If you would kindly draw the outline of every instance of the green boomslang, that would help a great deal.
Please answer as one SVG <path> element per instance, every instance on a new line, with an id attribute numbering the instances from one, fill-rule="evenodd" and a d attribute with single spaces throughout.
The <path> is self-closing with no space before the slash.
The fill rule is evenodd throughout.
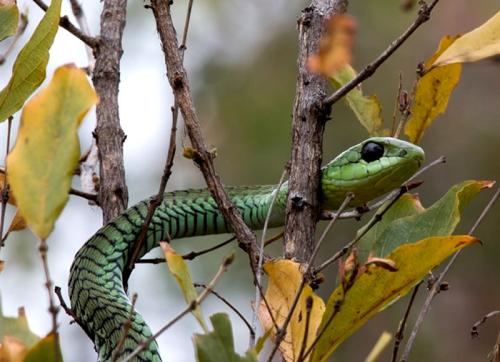
<path id="1" fill-rule="evenodd" d="M 70 271 L 69 290 L 72 309 L 84 329 L 93 339 L 100 361 L 109 361 L 123 333 L 123 324 L 129 319 L 131 304 L 123 288 L 122 274 L 145 219 L 150 198 L 131 207 L 104 226 L 77 252 Z M 359 206 L 396 188 L 416 172 L 424 158 L 424 151 L 418 146 L 391 137 L 373 137 L 346 150 L 322 168 L 320 188 L 321 210 L 334 210 L 338 208 L 349 191 L 354 193 L 355 197 L 350 206 Z M 158 246 L 158 242 L 167 238 L 175 239 L 200 235 L 232 232 L 207 189 L 166 192 L 163 200 L 154 213 L 148 229 L 145 245 L 140 256 Z M 285 217 L 285 209 L 288 187 L 286 181 L 278 190 L 276 185 L 230 187 L 226 188 L 232 201 L 239 210 L 248 226 L 256 230 L 262 228 L 274 193 L 278 192 L 269 222 L 270 227 L 283 226 Z M 132 352 L 141 342 L 153 335 L 140 314 L 133 312 L 131 325 L 119 354 L 121 359 Z M 157 343 L 153 341 L 135 357 L 135 361 L 161 361 Z"/>

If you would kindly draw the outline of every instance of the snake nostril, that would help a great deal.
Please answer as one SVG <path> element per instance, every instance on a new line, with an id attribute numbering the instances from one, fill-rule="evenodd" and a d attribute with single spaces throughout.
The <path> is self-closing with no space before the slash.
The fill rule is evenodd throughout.
<path id="1" fill-rule="evenodd" d="M 399 156 L 400 157 L 405 157 L 407 155 L 407 151 L 403 149 L 403 150 L 400 151 Z"/>

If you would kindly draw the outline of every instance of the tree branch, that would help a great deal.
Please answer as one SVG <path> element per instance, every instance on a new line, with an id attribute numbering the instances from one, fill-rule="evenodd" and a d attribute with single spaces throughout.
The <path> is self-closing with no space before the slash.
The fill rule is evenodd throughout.
<path id="1" fill-rule="evenodd" d="M 256 237 L 244 222 L 238 210 L 232 203 L 224 189 L 221 181 L 215 170 L 213 163 L 214 154 L 208 150 L 203 138 L 199 121 L 192 99 L 186 72 L 183 66 L 175 31 L 171 16 L 169 1 L 152 0 L 150 7 L 152 8 L 157 28 L 161 41 L 164 54 L 168 78 L 178 105 L 183 117 L 190 140 L 194 150 L 193 155 L 193 160 L 203 174 L 208 188 L 222 213 L 230 225 L 242 248 L 251 254 L 253 261 L 258 256 Z"/>
<path id="2" fill-rule="evenodd" d="M 285 257 L 304 261 L 308 259 L 314 249 L 314 239 L 316 224 L 319 218 L 319 192 L 320 172 L 322 157 L 322 142 L 325 123 L 330 112 L 330 108 L 322 106 L 322 101 L 326 95 L 327 81 L 325 77 L 313 73 L 308 70 L 307 64 L 309 57 L 317 52 L 320 39 L 324 29 L 325 19 L 335 13 L 343 13 L 347 6 L 347 0 L 313 0 L 309 7 L 304 9 L 298 21 L 299 35 L 298 74 L 293 112 L 292 129 L 291 164 L 285 227 Z"/>
<path id="3" fill-rule="evenodd" d="M 103 211 L 104 224 L 106 223 L 125 209 L 128 203 L 128 192 L 125 180 L 125 172 L 123 160 L 123 143 L 126 137 L 120 125 L 119 115 L 118 96 L 120 77 L 120 59 L 122 55 L 122 37 L 125 21 L 127 0 L 104 0 L 101 16 L 101 25 L 100 44 L 96 51 L 96 59 L 93 80 L 94 86 L 99 96 L 100 100 L 96 108 L 97 124 L 94 134 L 99 152 L 100 168 L 100 176 L 99 203 Z"/>

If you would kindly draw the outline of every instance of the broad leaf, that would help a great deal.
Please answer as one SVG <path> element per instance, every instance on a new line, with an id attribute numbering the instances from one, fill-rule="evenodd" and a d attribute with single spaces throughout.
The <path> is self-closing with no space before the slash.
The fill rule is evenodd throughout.
<path id="1" fill-rule="evenodd" d="M 397 219 L 391 222 L 391 220 L 382 221 L 387 227 L 376 240 L 373 249 L 375 255 L 384 257 L 398 246 L 407 243 L 411 243 L 432 236 L 444 236 L 451 235 L 460 221 L 461 215 L 464 209 L 469 203 L 482 189 L 492 187 L 495 182 L 489 181 L 466 181 L 462 183 L 454 186 L 439 200 L 426 210 L 417 214 Z"/>
<path id="2" fill-rule="evenodd" d="M 445 112 L 452 92 L 458 83 L 460 78 L 461 70 L 461 64 L 453 64 L 445 66 L 434 68 L 429 71 L 418 80 L 413 103 L 411 110 L 411 117 L 405 127 L 405 132 L 411 143 L 419 143 L 426 129 L 433 123 L 437 116 Z M 428 70 L 434 62 L 458 37 L 445 36 L 441 40 L 439 47 L 436 53 L 424 63 L 424 69 Z"/>
<path id="3" fill-rule="evenodd" d="M 206 334 L 195 334 L 194 341 L 196 352 L 196 360 L 199 362 L 257 362 L 257 358 L 256 354 L 252 352 L 248 352 L 242 357 L 235 352 L 233 335 L 230 321 L 227 315 L 223 313 L 219 313 L 211 316 L 210 318 L 213 327 L 213 331 Z"/>
<path id="4" fill-rule="evenodd" d="M 441 66 L 454 63 L 472 62 L 496 55 L 500 53 L 500 11 L 479 27 L 464 35 L 457 40 L 436 59 L 432 66 Z"/>
<path id="5" fill-rule="evenodd" d="M 52 44 L 59 25 L 61 2 L 63 0 L 52 0 L 48 9 L 30 39 L 19 53 L 13 66 L 11 79 L 4 89 L 0 93 L 0 123 L 19 110 L 30 95 L 35 91 L 45 78 L 47 62 L 49 58 L 49 50 Z"/>
<path id="6" fill-rule="evenodd" d="M 306 344 L 304 351 L 310 346 L 314 339 L 325 308 L 323 300 L 315 294 L 309 285 L 306 285 L 302 292 L 287 329 L 286 335 L 280 346 L 283 357 L 286 361 L 294 361 L 298 360 L 304 339 L 304 335 L 307 329 Z M 302 280 L 302 274 L 300 270 L 300 264 L 289 260 L 278 260 L 269 262 L 264 265 L 264 269 L 268 277 L 268 286 L 265 295 L 266 299 L 269 304 L 276 322 L 279 326 L 283 325 L 291 307 L 294 299 Z M 259 318 L 261 323 L 265 330 L 272 329 L 272 338 L 276 338 L 276 332 L 268 311 L 264 303 L 262 301 L 259 310 Z M 312 301 L 312 306 L 309 312 L 306 305 L 308 299 Z"/>
<path id="7" fill-rule="evenodd" d="M 27 319 L 25 313 L 24 308 L 19 308 L 18 313 L 18 317 L 7 317 L 3 315 L 2 308 L 0 302 L 0 341 L 7 336 L 15 338 L 28 347 L 34 345 L 40 338 L 36 335 L 30 331 Z"/>
<path id="8" fill-rule="evenodd" d="M 363 125 L 370 135 L 380 135 L 383 121 L 381 114 L 381 106 L 377 96 L 365 96 L 362 91 L 361 84 L 348 93 L 345 98 L 348 105 L 356 116 L 359 122 Z M 347 63 L 331 76 L 331 83 L 338 89 L 353 79 L 356 75 L 356 71 Z"/>
<path id="9" fill-rule="evenodd" d="M 187 303 L 189 304 L 196 300 L 198 296 L 196 289 L 194 288 L 192 279 L 187 265 L 182 256 L 175 252 L 175 250 L 166 242 L 161 242 L 160 245 L 164 253 L 170 273 L 173 275 L 177 282 Z M 193 315 L 197 320 L 204 331 L 208 331 L 204 318 L 201 311 L 201 307 L 198 305 L 192 312 Z"/>
<path id="10" fill-rule="evenodd" d="M 332 352 L 347 338 L 369 320 L 373 316 L 393 302 L 410 291 L 412 287 L 422 279 L 431 270 L 453 253 L 478 241 L 478 240 L 470 236 L 450 236 L 446 237 L 432 237 L 421 240 L 415 243 L 402 245 L 386 257 L 395 262 L 398 268 L 396 272 L 375 266 L 371 266 L 358 276 L 351 288 L 344 292 L 342 285 L 336 288 L 329 298 L 320 329 L 325 328 L 325 332 L 318 341 L 312 360 L 317 361 L 325 361 Z"/>
<path id="11" fill-rule="evenodd" d="M 66 204 L 73 174 L 79 159 L 80 150 L 77 129 L 86 113 L 97 101 L 97 96 L 87 80 L 87 75 L 81 70 L 70 65 L 58 68 L 48 87 L 38 93 L 24 108 L 16 144 L 7 159 L 9 181 L 20 212 L 30 227 L 40 238 L 45 239 L 52 231 L 55 221 Z"/>
<path id="12" fill-rule="evenodd" d="M 23 362 L 29 362 L 52 361 L 57 361 L 62 362 L 63 358 L 61 352 L 59 343 L 58 336 L 52 333 L 45 337 L 29 350 L 25 357 Z"/>
<path id="13" fill-rule="evenodd" d="M 0 41 L 1 41 L 8 37 L 13 35 L 17 30 L 19 19 L 19 12 L 15 0 L 0 0 Z"/>

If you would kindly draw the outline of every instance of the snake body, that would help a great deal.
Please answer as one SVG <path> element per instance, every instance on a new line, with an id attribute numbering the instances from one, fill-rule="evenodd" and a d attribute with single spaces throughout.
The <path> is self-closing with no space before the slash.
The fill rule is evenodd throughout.
<path id="1" fill-rule="evenodd" d="M 100 361 L 109 361 L 123 334 L 123 326 L 130 316 L 131 304 L 123 288 L 122 274 L 145 219 L 150 198 L 131 207 L 103 227 L 83 245 L 76 255 L 70 270 L 69 289 L 72 310 L 84 329 L 93 339 Z M 342 153 L 322 169 L 320 196 L 322 210 L 335 210 L 343 201 L 347 192 L 354 192 L 355 197 L 350 206 L 359 206 L 397 187 L 414 173 L 420 166 L 424 157 L 423 149 L 413 144 L 389 137 L 374 137 L 352 147 Z M 147 233 L 145 246 L 141 252 L 141 256 L 157 246 L 160 240 L 232 232 L 207 189 L 169 192 L 165 194 L 162 202 L 154 213 Z M 288 190 L 286 181 L 278 190 L 277 185 L 232 187 L 226 188 L 232 201 L 239 210 L 248 226 L 256 230 L 262 228 L 274 193 L 278 192 L 269 222 L 270 227 L 282 226 L 285 218 L 285 208 Z M 143 341 L 153 334 L 139 313 L 133 312 L 130 327 L 119 352 L 121 358 L 129 354 Z M 153 342 L 136 356 L 135 361 L 160 361 L 157 343 Z"/>

